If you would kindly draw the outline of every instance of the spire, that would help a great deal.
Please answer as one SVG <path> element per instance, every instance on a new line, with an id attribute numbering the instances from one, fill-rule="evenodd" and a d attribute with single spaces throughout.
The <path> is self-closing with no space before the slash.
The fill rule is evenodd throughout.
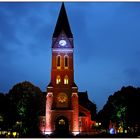
<path id="1" fill-rule="evenodd" d="M 61 8 L 57 21 L 53 35 L 53 37 L 58 37 L 58 36 L 62 30 L 66 33 L 67 37 L 72 38 L 73 36 L 71 32 L 70 26 L 68 21 L 67 14 L 65 8 L 64 3 L 62 3 Z"/>

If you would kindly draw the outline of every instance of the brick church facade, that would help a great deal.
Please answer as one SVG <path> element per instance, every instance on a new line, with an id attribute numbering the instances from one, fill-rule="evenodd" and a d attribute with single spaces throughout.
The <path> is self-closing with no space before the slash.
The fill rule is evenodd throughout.
<path id="1" fill-rule="evenodd" d="M 95 122 L 91 120 L 91 113 L 88 107 L 84 106 L 84 102 L 86 102 L 92 106 L 92 102 L 88 99 L 88 95 L 87 92 L 78 92 L 78 88 L 74 81 L 74 61 L 73 57 L 74 49 L 73 37 L 68 20 L 64 4 L 63 2 L 61 8 L 58 18 L 53 35 L 52 40 L 52 57 L 51 78 L 49 85 L 48 83 L 46 94 L 46 105 L 45 116 L 40 116 L 40 131 L 44 134 L 51 134 L 52 132 L 59 131 L 63 132 L 65 131 L 73 133 L 74 135 L 84 132 L 82 133 L 87 133 L 92 131 L 92 126 Z"/>

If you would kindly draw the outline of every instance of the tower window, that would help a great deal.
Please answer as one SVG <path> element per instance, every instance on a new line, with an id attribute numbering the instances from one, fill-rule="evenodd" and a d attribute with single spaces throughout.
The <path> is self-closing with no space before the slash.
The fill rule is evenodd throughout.
<path id="1" fill-rule="evenodd" d="M 64 78 L 64 84 L 68 84 L 69 82 L 67 74 Z"/>
<path id="2" fill-rule="evenodd" d="M 56 80 L 56 84 L 58 84 L 62 81 L 61 80 L 60 76 L 57 76 Z"/>
<path id="3" fill-rule="evenodd" d="M 64 59 L 64 65 L 66 69 L 68 66 L 68 56 L 65 56 Z"/>
<path id="4" fill-rule="evenodd" d="M 56 59 L 57 63 L 57 67 L 59 68 L 60 66 L 61 61 L 60 63 L 60 61 L 61 59 L 59 54 L 57 57 L 57 61 Z"/>

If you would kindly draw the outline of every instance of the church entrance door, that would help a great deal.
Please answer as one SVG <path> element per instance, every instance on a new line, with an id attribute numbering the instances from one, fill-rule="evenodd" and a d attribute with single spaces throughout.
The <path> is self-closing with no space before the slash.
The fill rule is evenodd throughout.
<path id="1" fill-rule="evenodd" d="M 64 135 L 69 133 L 69 123 L 67 118 L 63 116 L 59 116 L 56 120 L 55 125 L 55 131 L 60 134 L 64 134 Z"/>

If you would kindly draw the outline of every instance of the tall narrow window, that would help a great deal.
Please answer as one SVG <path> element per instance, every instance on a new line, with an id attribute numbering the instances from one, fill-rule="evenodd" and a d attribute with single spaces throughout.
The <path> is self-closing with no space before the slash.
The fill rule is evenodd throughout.
<path id="1" fill-rule="evenodd" d="M 56 84 L 59 84 L 61 81 L 61 77 L 58 75 L 56 78 Z"/>
<path id="2" fill-rule="evenodd" d="M 69 82 L 69 80 L 67 74 L 64 78 L 64 84 L 68 84 Z"/>
<path id="3" fill-rule="evenodd" d="M 64 59 L 64 64 L 65 68 L 68 68 L 68 56 L 65 56 Z"/>
<path id="4" fill-rule="evenodd" d="M 61 61 L 60 63 L 60 61 L 61 59 L 59 54 L 57 57 L 57 61 L 56 59 L 57 63 L 57 67 L 60 68 Z"/>

